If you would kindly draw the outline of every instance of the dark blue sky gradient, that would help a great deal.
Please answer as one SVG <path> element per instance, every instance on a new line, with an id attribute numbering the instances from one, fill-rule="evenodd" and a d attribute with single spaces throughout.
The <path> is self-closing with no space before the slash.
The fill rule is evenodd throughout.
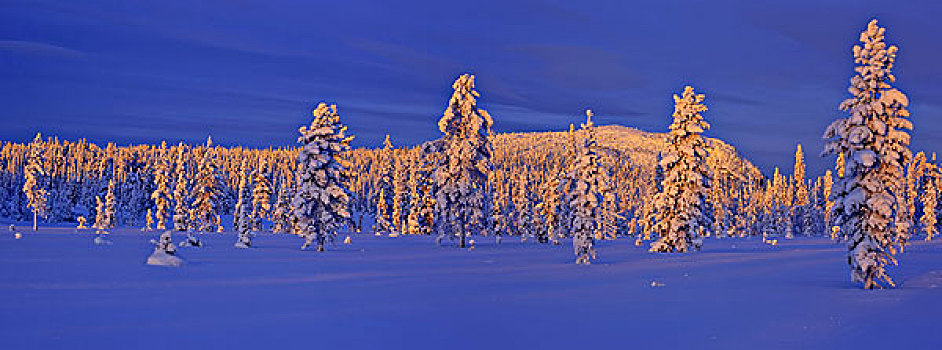
<path id="1" fill-rule="evenodd" d="M 336 103 L 358 146 L 377 146 L 388 132 L 396 145 L 410 145 L 439 136 L 436 123 L 446 104 L 453 78 L 465 71 L 476 74 L 483 104 L 495 118 L 495 131 L 563 130 L 581 119 L 584 108 L 594 109 L 599 124 L 615 123 L 652 131 L 664 131 L 670 122 L 671 96 L 688 84 L 707 95 L 707 118 L 714 126 L 707 134 L 729 141 L 769 174 L 775 165 L 790 171 L 796 142 L 804 145 L 812 174 L 823 170 L 831 161 L 818 158 L 821 131 L 836 117 L 852 72 L 851 47 L 872 16 L 888 27 L 888 41 L 901 47 L 897 70 L 898 86 L 911 97 L 915 127 L 914 150 L 942 150 L 942 127 L 936 124 L 942 111 L 942 23 L 942 1 L 457 1 L 246 1 L 0 1 L 0 139 L 26 141 L 38 131 L 66 138 L 127 143 L 170 141 L 201 142 L 210 133 L 218 144 L 264 147 L 294 144 L 298 127 L 308 120 L 311 107 L 321 100 Z"/>

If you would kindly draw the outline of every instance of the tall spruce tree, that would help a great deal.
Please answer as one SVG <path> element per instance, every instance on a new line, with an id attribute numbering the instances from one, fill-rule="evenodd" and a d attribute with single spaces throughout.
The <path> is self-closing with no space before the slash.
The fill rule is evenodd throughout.
<path id="1" fill-rule="evenodd" d="M 189 194 L 187 188 L 186 159 L 185 158 L 185 147 L 181 142 L 178 146 L 178 154 L 176 160 L 176 182 L 173 196 L 175 203 L 173 219 L 174 227 L 174 231 L 187 231 L 191 224 L 189 218 L 190 210 L 188 206 L 188 202 Z"/>
<path id="2" fill-rule="evenodd" d="M 848 91 L 853 96 L 840 103 L 840 110 L 850 114 L 836 120 L 825 130 L 824 137 L 827 141 L 823 155 L 840 155 L 845 162 L 842 176 L 834 186 L 834 217 L 843 237 L 848 243 L 848 257 L 852 281 L 862 283 L 864 288 L 869 289 L 895 285 L 886 271 L 885 265 L 898 263 L 894 257 L 900 243 L 899 237 L 893 225 L 896 214 L 895 193 L 904 189 L 903 168 L 912 155 L 909 149 L 911 122 L 905 118 L 910 115 L 906 108 L 909 102 L 905 94 L 890 85 L 897 78 L 890 72 L 895 63 L 898 47 L 885 44 L 885 28 L 879 27 L 876 20 L 872 20 L 858 38 L 862 44 L 854 46 L 855 74 L 850 80 Z"/>
<path id="3" fill-rule="evenodd" d="M 206 232 L 214 232 L 217 224 L 216 219 L 222 197 L 222 188 L 223 184 L 215 157 L 215 150 L 213 147 L 211 138 L 208 138 L 205 145 L 202 150 L 202 156 L 197 171 L 196 177 L 192 187 L 191 197 L 193 198 L 192 206 L 196 211 L 196 218 L 199 223 L 199 230 Z"/>
<path id="4" fill-rule="evenodd" d="M 474 75 L 464 74 L 453 83 L 454 92 L 444 113 L 439 122 L 439 129 L 444 135 L 439 144 L 442 155 L 434 176 L 437 190 L 436 206 L 441 219 L 439 223 L 439 243 L 444 235 L 458 237 L 460 247 L 465 248 L 467 236 L 484 228 L 487 218 L 483 208 L 487 207 L 488 197 L 485 187 L 491 167 L 490 159 L 492 152 L 492 146 L 488 137 L 493 121 L 491 117 L 485 110 L 479 108 L 477 99 L 481 96 L 475 89 Z"/>
<path id="5" fill-rule="evenodd" d="M 170 208 L 172 197 L 170 187 L 170 165 L 166 148 L 166 144 L 162 143 L 158 153 L 158 158 L 156 161 L 154 172 L 154 181 L 156 188 L 151 194 L 150 198 L 153 200 L 156 208 L 157 230 L 165 230 L 167 221 L 170 217 Z"/>
<path id="6" fill-rule="evenodd" d="M 591 119 L 592 115 L 591 111 L 586 111 L 587 118 L 580 131 L 582 136 L 578 145 L 574 145 L 578 151 L 579 156 L 575 159 L 564 176 L 568 187 L 564 189 L 565 199 L 570 212 L 567 216 L 568 225 L 572 231 L 573 237 L 572 241 L 576 264 L 590 264 L 590 259 L 594 259 L 596 255 L 595 248 L 596 234 L 601 230 L 603 191 L 608 186 L 600 164 L 600 159 L 594 125 Z"/>
<path id="7" fill-rule="evenodd" d="M 926 234 L 926 241 L 931 241 L 937 232 L 936 224 L 938 223 L 935 211 L 938 203 L 939 197 L 938 189 L 931 179 L 926 182 L 926 184 L 922 199 L 923 209 L 923 214 L 920 221 Z"/>
<path id="8" fill-rule="evenodd" d="M 302 126 L 299 130 L 301 135 L 297 140 L 302 146 L 298 162 L 298 189 L 292 201 L 293 215 L 298 224 L 298 229 L 305 240 L 302 250 L 316 241 L 318 251 L 324 251 L 325 240 L 333 236 L 341 226 L 351 221 L 350 208 L 350 192 L 346 187 L 350 176 L 348 170 L 352 165 L 341 156 L 350 149 L 349 143 L 353 138 L 345 135 L 346 127 L 340 121 L 336 106 L 320 103 L 313 112 L 313 120 L 309 126 Z"/>
<path id="9" fill-rule="evenodd" d="M 47 191 L 42 186 L 42 181 L 45 174 L 43 155 L 44 143 L 40 134 L 38 132 L 33 141 L 29 144 L 24 171 L 24 175 L 25 179 L 23 187 L 23 191 L 28 201 L 27 207 L 30 208 L 33 214 L 33 231 L 38 230 L 38 218 L 47 216 Z"/>
<path id="10" fill-rule="evenodd" d="M 272 192 L 271 183 L 266 172 L 267 164 L 265 161 L 261 161 L 255 175 L 255 184 L 252 193 L 252 210 L 251 215 L 252 229 L 259 231 L 264 229 L 264 220 L 269 218 L 271 209 L 271 200 Z"/>
<path id="11" fill-rule="evenodd" d="M 806 174 L 806 167 L 802 147 L 798 143 L 795 155 L 793 187 L 795 188 L 794 199 L 792 203 L 793 209 L 792 217 L 794 223 L 800 223 L 800 232 L 806 235 L 810 235 L 812 229 L 809 224 L 810 198 L 805 176 Z"/>
<path id="12" fill-rule="evenodd" d="M 655 214 L 653 230 L 659 234 L 659 238 L 651 244 L 650 252 L 686 252 L 692 249 L 699 249 L 702 241 L 701 234 L 712 229 L 712 221 L 706 199 L 709 194 L 711 175 L 706 162 L 707 154 L 706 143 L 700 134 L 711 127 L 700 114 L 708 109 L 702 102 L 706 96 L 702 94 L 695 94 L 692 87 L 686 86 L 681 96 L 673 95 L 675 105 L 673 119 L 668 136 L 668 151 L 660 163 L 664 173 L 661 192 L 654 197 Z"/>

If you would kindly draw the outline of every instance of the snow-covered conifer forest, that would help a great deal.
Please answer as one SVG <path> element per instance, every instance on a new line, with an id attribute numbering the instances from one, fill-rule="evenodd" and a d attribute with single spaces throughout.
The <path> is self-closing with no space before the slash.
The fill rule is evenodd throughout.
<path id="1" fill-rule="evenodd" d="M 737 152 L 734 143 L 711 137 L 711 97 L 696 86 L 679 86 L 663 103 L 673 109 L 660 130 L 643 131 L 629 126 L 594 124 L 592 110 L 574 111 L 569 131 L 493 133 L 502 118 L 485 110 L 488 84 L 466 73 L 456 78 L 437 125 L 442 137 L 410 146 L 392 134 L 376 147 L 350 148 L 358 126 L 345 123 L 343 100 L 317 104 L 307 124 L 284 132 L 299 136 L 297 145 L 259 149 L 234 146 L 239 140 L 211 140 L 195 144 L 101 144 L 37 134 L 30 143 L 0 142 L 0 216 L 11 232 L 0 240 L 2 333 L 0 349 L 57 347 L 59 339 L 130 348 L 160 344 L 259 346 L 283 336 L 333 348 L 437 347 L 444 348 L 502 347 L 502 339 L 516 339 L 532 348 L 580 346 L 618 341 L 669 347 L 848 348 L 900 342 L 908 348 L 931 348 L 926 341 L 870 338 L 876 332 L 921 338 L 938 324 L 906 321 L 939 319 L 942 278 L 942 246 L 938 242 L 942 169 L 932 150 L 910 150 L 909 97 L 895 85 L 896 37 L 873 20 L 864 28 L 850 58 L 856 63 L 844 101 L 835 101 L 836 110 L 820 113 L 837 117 L 823 133 L 825 149 L 795 146 L 794 167 L 765 174 Z M 834 167 L 820 174 L 806 172 L 805 159 L 823 154 Z M 55 311 L 31 312 L 22 305 L 33 305 L 47 299 Z M 113 337 L 131 323 L 142 339 Z M 366 337 L 331 337 L 361 327 Z M 115 310 L 144 310 L 140 322 Z M 856 289 L 890 288 L 881 295 Z"/>

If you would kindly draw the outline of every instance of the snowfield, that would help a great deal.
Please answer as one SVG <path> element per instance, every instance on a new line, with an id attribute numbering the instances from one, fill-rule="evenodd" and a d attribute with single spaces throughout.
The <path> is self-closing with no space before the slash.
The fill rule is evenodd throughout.
<path id="1" fill-rule="evenodd" d="M 203 248 L 179 248 L 177 254 L 186 261 L 179 269 L 144 265 L 158 233 L 123 228 L 112 234 L 113 246 L 95 246 L 92 235 L 69 228 L 42 227 L 37 234 L 18 226 L 23 238 L 15 239 L 13 233 L 0 234 L 0 349 L 76 348 L 81 349 L 182 349 L 281 348 L 353 349 L 606 349 L 699 348 L 716 349 L 938 349 L 942 312 L 942 242 L 913 242 L 900 257 L 902 266 L 890 268 L 899 289 L 866 291 L 850 283 L 844 247 L 821 238 L 779 239 L 777 246 L 763 245 L 760 239 L 705 239 L 703 252 L 671 255 L 650 253 L 626 239 L 598 243 L 599 258 L 590 266 L 575 266 L 570 241 L 558 246 L 522 243 L 516 238 L 505 238 L 499 247 L 491 237 L 475 237 L 475 250 L 434 246 L 434 236 L 377 237 L 370 234 L 354 234 L 350 245 L 341 244 L 344 234 L 325 253 L 298 250 L 304 239 L 289 235 L 258 234 L 251 249 L 234 249 L 235 233 L 202 234 Z M 174 241 L 180 243 L 185 235 L 174 233 Z"/>

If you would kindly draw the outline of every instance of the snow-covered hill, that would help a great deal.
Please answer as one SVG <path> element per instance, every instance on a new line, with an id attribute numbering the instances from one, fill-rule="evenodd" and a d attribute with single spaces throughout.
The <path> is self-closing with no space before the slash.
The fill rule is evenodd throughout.
<path id="1" fill-rule="evenodd" d="M 619 157 L 634 163 L 653 170 L 658 153 L 663 152 L 667 149 L 666 133 L 648 132 L 634 128 L 618 125 L 605 125 L 596 127 L 596 134 L 602 146 L 611 148 L 617 151 Z M 556 132 L 505 133 L 496 135 L 493 140 L 496 148 L 509 148 L 519 154 L 526 154 L 543 149 L 565 149 L 569 142 L 568 131 Z M 751 162 L 741 156 L 733 146 L 717 138 L 706 138 L 712 155 L 722 165 L 723 169 L 738 178 L 755 181 L 763 178 L 760 170 Z"/>

